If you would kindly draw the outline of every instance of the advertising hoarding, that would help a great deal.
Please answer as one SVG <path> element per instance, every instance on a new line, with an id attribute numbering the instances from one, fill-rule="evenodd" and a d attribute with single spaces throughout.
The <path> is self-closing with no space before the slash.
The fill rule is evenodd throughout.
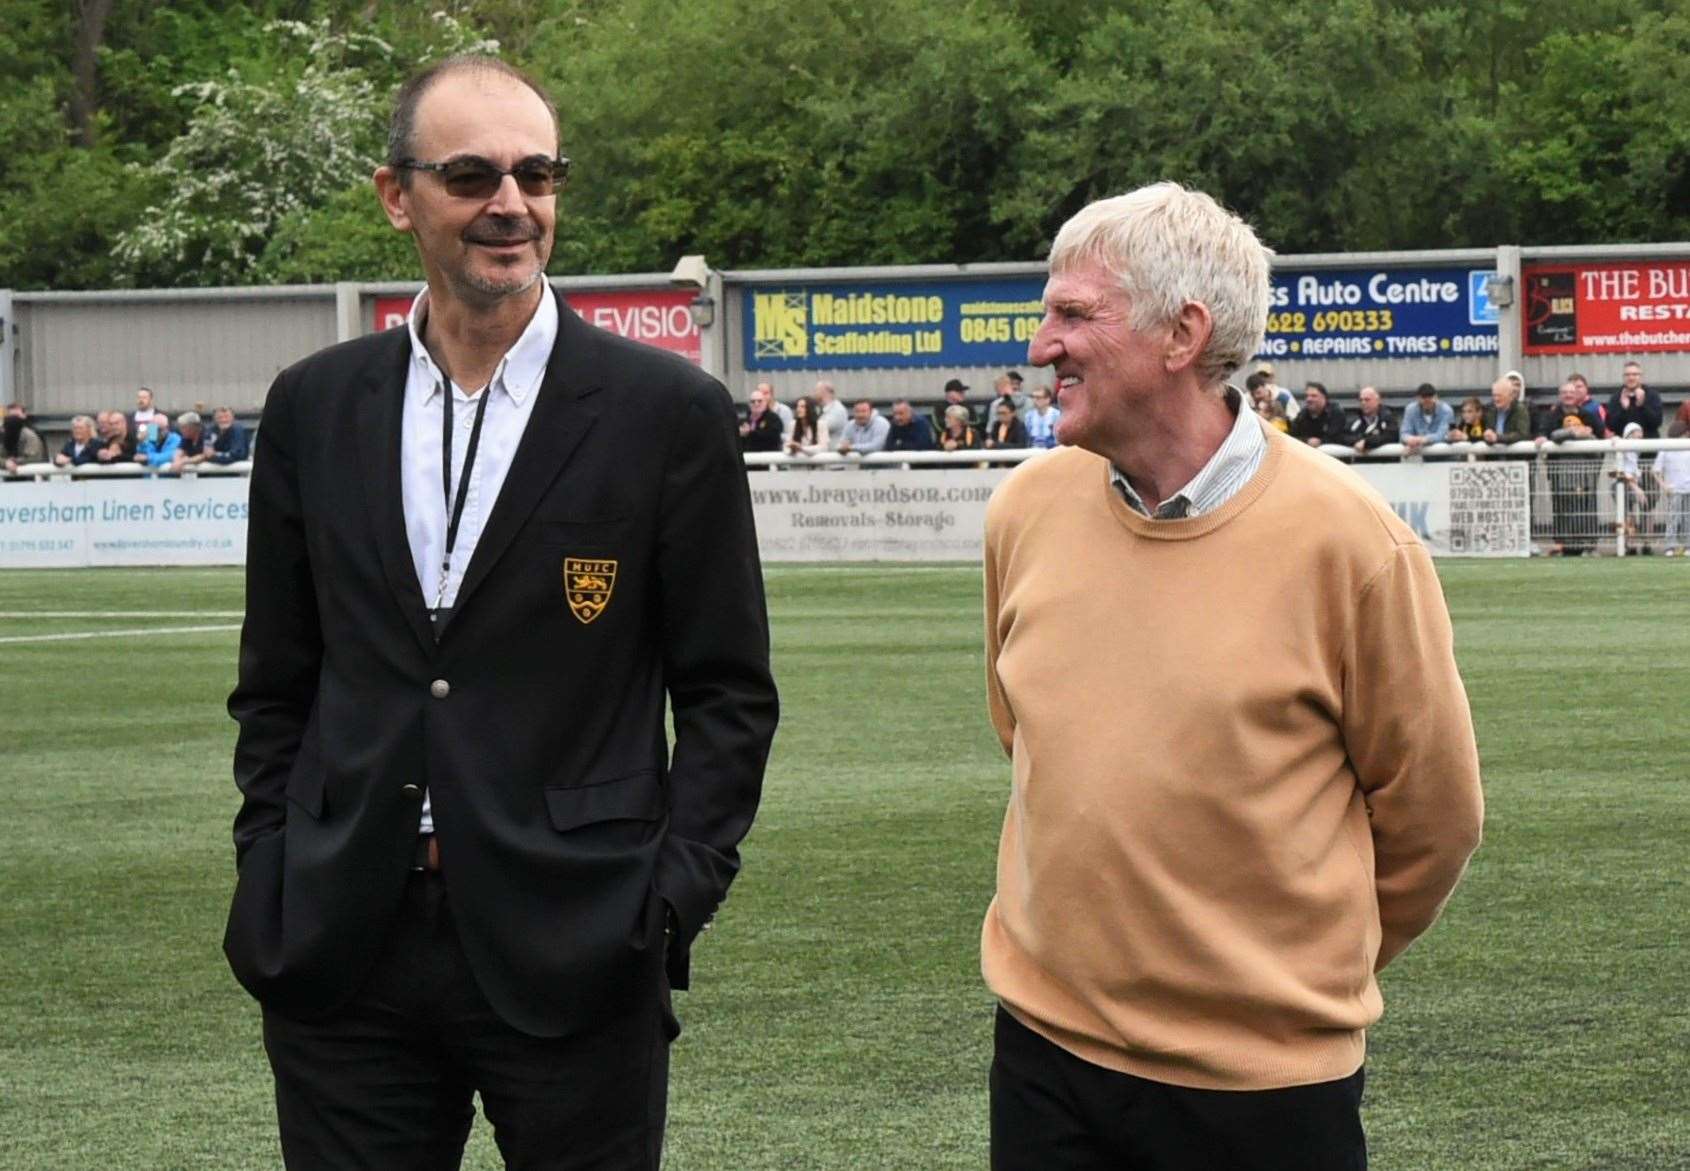
<path id="1" fill-rule="evenodd" d="M 924 367 L 1005 367 L 1023 364 L 1042 317 L 1043 276 L 988 280 L 965 278 L 917 282 L 833 282 L 747 289 L 744 350 L 747 369 L 768 371 Z M 1448 357 L 1498 353 L 1497 312 L 1485 293 L 1490 269 L 1422 268 L 1275 270 L 1266 338 L 1258 356 L 1289 359 Z"/>
<path id="2" fill-rule="evenodd" d="M 1673 351 L 1690 351 L 1690 261 L 1644 261 L 1589 264 L 1529 264 L 1524 266 L 1523 349 L 1526 354 L 1598 354 Z"/>
<path id="3" fill-rule="evenodd" d="M 1269 316 L 1264 344 L 1258 356 L 1283 359 L 1404 358 L 1455 357 L 1498 353 L 1497 310 L 1486 297 L 1485 282 L 1493 271 L 1462 268 L 1274 270 Z"/>
<path id="4" fill-rule="evenodd" d="M 695 364 L 702 362 L 700 335 L 689 308 L 695 293 L 685 289 L 639 289 L 621 290 L 568 291 L 563 294 L 565 302 L 590 324 L 632 340 L 679 354 Z M 373 316 L 377 331 L 404 325 L 415 295 L 376 297 Z"/>

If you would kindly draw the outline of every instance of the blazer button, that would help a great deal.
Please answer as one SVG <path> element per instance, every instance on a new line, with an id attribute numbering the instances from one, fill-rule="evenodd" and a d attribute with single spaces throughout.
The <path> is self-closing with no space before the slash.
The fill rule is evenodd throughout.
<path id="1" fill-rule="evenodd" d="M 421 788 L 417 784 L 407 783 L 401 787 L 401 792 L 405 797 L 413 799 L 420 799 L 422 792 Z"/>
<path id="2" fill-rule="evenodd" d="M 430 694 L 437 699 L 446 699 L 450 693 L 450 686 L 447 680 L 441 679 L 436 679 L 430 685 Z"/>

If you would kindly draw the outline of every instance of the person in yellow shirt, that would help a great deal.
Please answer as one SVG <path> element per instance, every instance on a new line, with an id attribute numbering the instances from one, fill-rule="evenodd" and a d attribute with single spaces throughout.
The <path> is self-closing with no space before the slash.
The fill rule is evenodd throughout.
<path id="1" fill-rule="evenodd" d="M 1360 1114 L 1366 1029 L 1382 1011 L 1376 974 L 1435 920 L 1480 838 L 1482 803 L 1477 749 L 1443 596 L 1427 549 L 1351 469 L 1264 425 L 1226 380 L 1260 345 L 1268 310 L 1270 254 L 1247 225 L 1203 194 L 1164 182 L 1087 206 L 1058 232 L 1031 361 L 1059 379 L 1061 449 L 1016 469 L 989 504 L 984 554 L 989 715 L 1013 766 L 993 899 L 982 930 L 982 972 L 999 1001 L 991 1079 L 991 1155 L 993 1171 L 1352 1170 L 1367 1165 Z"/>

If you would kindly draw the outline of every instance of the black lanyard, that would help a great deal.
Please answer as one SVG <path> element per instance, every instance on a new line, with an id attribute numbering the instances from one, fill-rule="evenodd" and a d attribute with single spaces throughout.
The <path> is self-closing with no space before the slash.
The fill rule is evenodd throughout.
<path id="1" fill-rule="evenodd" d="M 437 611 L 444 599 L 456 537 L 465 506 L 488 400 L 492 393 L 491 382 L 481 393 L 470 435 L 460 484 L 454 502 L 452 486 L 452 441 L 455 389 L 448 377 L 442 386 L 443 416 L 442 468 L 444 497 L 448 519 L 439 590 L 436 600 Z"/>

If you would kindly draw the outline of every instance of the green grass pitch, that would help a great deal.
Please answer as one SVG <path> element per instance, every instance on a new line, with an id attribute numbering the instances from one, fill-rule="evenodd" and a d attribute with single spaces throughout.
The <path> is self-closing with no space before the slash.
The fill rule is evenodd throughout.
<path id="1" fill-rule="evenodd" d="M 1486 842 L 1440 924 L 1385 974 L 1386 1017 L 1371 1035 L 1366 1119 L 1379 1171 L 1690 1168 L 1690 564 L 1637 560 L 1441 564 L 1483 755 L 1489 809 Z M 977 1171 L 985 1166 L 985 1084 L 992 1005 L 977 976 L 976 933 L 990 890 L 1008 771 L 984 720 L 978 571 L 970 568 L 770 568 L 769 588 L 784 717 L 742 877 L 695 960 L 695 991 L 679 999 L 686 1030 L 675 1051 L 667 1166 L 673 1171 L 866 1168 Z M 240 571 L 0 572 L 0 1168 L 269 1169 L 280 1165 L 256 1010 L 224 969 L 219 937 L 233 875 L 227 827 L 236 803 L 228 766 L 234 730 L 221 708 L 234 674 Z M 485 1125 L 478 1125 L 466 1167 L 498 1166 Z"/>

